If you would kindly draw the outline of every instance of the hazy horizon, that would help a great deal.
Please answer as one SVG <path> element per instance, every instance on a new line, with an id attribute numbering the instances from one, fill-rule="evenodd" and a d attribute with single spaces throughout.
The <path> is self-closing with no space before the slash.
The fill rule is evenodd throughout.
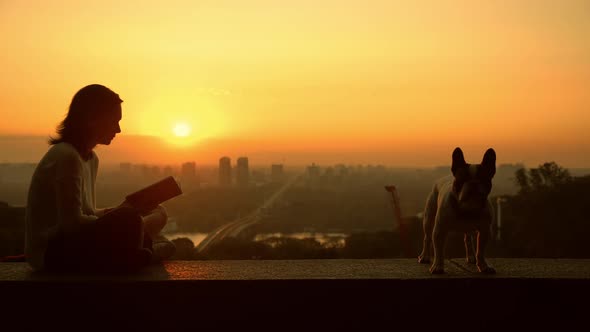
<path id="1" fill-rule="evenodd" d="M 193 160 L 199 165 L 217 165 L 220 157 L 225 156 L 231 157 L 233 164 L 237 158 L 244 156 L 249 158 L 250 165 L 260 166 L 274 164 L 285 164 L 285 166 L 305 166 L 313 163 L 323 166 L 339 164 L 354 165 L 380 165 L 403 168 L 430 168 L 450 165 L 452 146 L 431 146 L 436 153 L 428 153 L 418 150 L 406 152 L 398 147 L 365 150 L 355 147 L 348 149 L 332 149 L 320 146 L 312 151 L 302 151 L 295 145 L 284 145 L 282 151 L 278 151 L 278 147 L 272 147 L 268 142 L 244 139 L 240 140 L 206 140 L 195 146 L 179 147 L 159 137 L 143 135 L 121 135 L 116 137 L 109 146 L 98 145 L 96 151 L 103 165 L 112 165 L 126 162 L 165 165 L 174 165 Z M 48 148 L 48 136 L 0 136 L 0 163 L 38 162 Z M 536 155 L 508 147 L 508 152 L 502 148 L 494 147 L 498 155 L 497 164 L 523 164 L 527 167 L 535 167 L 545 162 L 554 161 L 566 168 L 590 169 L 590 158 L 586 158 L 587 163 L 571 163 L 567 156 L 567 150 L 554 151 L 553 156 L 562 156 L 562 158 L 551 158 L 549 153 Z M 469 163 L 479 163 L 485 150 L 479 147 L 466 144 L 461 146 Z M 148 153 L 134 149 L 138 146 L 151 146 Z M 506 156 L 518 156 L 518 152 L 527 158 L 510 158 Z"/>

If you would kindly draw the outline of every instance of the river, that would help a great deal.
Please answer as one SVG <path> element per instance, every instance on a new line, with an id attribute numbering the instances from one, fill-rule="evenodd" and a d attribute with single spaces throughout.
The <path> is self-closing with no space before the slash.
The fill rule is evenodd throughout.
<path id="1" fill-rule="evenodd" d="M 342 233 L 331 233 L 311 232 L 289 233 L 280 233 L 270 233 L 256 234 L 254 241 L 262 241 L 274 237 L 283 237 L 299 239 L 309 238 L 313 238 L 322 244 L 332 241 L 343 242 L 345 238 L 348 234 Z M 163 234 L 171 240 L 184 237 L 190 239 L 196 247 L 209 233 L 189 232 L 168 232 Z"/>

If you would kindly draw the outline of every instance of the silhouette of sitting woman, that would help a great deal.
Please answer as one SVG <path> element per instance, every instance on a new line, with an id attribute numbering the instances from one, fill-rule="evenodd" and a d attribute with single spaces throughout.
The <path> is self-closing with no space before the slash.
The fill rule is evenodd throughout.
<path id="1" fill-rule="evenodd" d="M 161 205 L 147 211 L 138 211 L 125 201 L 115 208 L 97 209 L 95 205 L 95 184 L 99 163 L 98 158 L 93 149 L 99 144 L 109 145 L 120 129 L 119 122 L 122 117 L 121 100 L 118 95 L 103 85 L 93 84 L 83 88 L 74 95 L 67 114 L 57 129 L 57 137 L 49 138 L 50 147 L 37 166 L 31 180 L 26 211 L 26 223 L 25 254 L 27 260 L 34 270 L 71 271 L 132 271 L 147 265 L 153 260 L 152 239 L 156 238 L 167 221 L 166 211 Z"/>

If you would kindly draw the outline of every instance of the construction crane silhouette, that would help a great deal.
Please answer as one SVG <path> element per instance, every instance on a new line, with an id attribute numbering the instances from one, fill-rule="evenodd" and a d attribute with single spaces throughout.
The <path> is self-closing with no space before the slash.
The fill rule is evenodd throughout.
<path id="1" fill-rule="evenodd" d="M 408 236 L 408 229 L 406 221 L 402 217 L 400 205 L 399 195 L 397 189 L 394 185 L 388 185 L 384 187 L 391 195 L 391 202 L 394 214 L 394 219 L 398 219 L 397 220 L 399 231 L 400 243 L 405 257 L 411 257 L 412 254 Z"/>

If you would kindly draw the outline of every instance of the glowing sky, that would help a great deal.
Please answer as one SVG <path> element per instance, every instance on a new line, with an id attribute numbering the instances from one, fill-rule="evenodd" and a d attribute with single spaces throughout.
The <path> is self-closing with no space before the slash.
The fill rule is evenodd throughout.
<path id="1" fill-rule="evenodd" d="M 100 83 L 110 87 L 124 99 L 122 129 L 126 135 L 153 135 L 175 141 L 174 129 L 180 122 L 189 125 L 191 145 L 210 140 L 238 140 L 246 144 L 241 151 L 337 151 L 363 153 L 367 159 L 396 163 L 384 157 L 388 152 L 413 165 L 442 163 L 455 146 L 463 146 L 480 156 L 487 147 L 495 147 L 503 161 L 541 162 L 552 159 L 570 166 L 590 166 L 590 2 L 545 0 L 501 1 L 326 1 L 221 1 L 55 1 L 0 1 L 0 135 L 50 135 L 63 116 L 74 93 L 85 84 Z M 211 160 L 224 152 L 207 150 Z M 429 154 L 445 159 L 422 157 Z"/>

